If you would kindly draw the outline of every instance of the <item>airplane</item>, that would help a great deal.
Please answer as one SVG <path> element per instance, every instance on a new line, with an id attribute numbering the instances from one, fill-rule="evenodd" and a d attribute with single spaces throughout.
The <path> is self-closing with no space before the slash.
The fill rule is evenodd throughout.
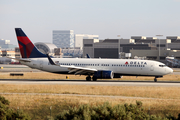
<path id="1" fill-rule="evenodd" d="M 157 82 L 157 78 L 163 77 L 164 75 L 172 73 L 173 71 L 172 69 L 168 67 L 164 64 L 160 62 L 149 60 L 126 59 L 97 59 L 93 58 L 89 59 L 85 58 L 53 58 L 53 57 L 46 54 L 41 53 L 34 45 L 21 28 L 15 28 L 15 30 L 19 46 L 20 51 L 22 58 L 16 58 L 14 59 L 18 60 L 21 64 L 29 66 L 31 68 L 37 69 L 48 72 L 60 74 L 66 74 L 83 75 L 87 75 L 86 80 L 89 81 L 94 80 L 92 81 L 97 81 L 97 79 L 107 79 L 120 78 L 123 76 L 151 76 L 155 77 L 153 81 Z"/>

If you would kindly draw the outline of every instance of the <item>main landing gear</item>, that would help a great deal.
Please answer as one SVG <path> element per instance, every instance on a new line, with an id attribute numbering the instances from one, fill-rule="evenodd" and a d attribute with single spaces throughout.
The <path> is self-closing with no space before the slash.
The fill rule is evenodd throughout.
<path id="1" fill-rule="evenodd" d="M 155 76 L 154 81 L 155 82 L 157 82 L 157 78 Z"/>
<path id="2" fill-rule="evenodd" d="M 91 77 L 89 75 L 87 78 L 86 76 L 86 81 L 91 81 Z"/>
<path id="3" fill-rule="evenodd" d="M 91 81 L 91 76 L 87 76 L 86 79 L 86 81 Z M 97 78 L 93 76 L 92 79 L 93 81 L 97 81 Z"/>
<path id="4" fill-rule="evenodd" d="M 92 79 L 93 81 L 97 81 L 97 78 L 93 76 Z"/>

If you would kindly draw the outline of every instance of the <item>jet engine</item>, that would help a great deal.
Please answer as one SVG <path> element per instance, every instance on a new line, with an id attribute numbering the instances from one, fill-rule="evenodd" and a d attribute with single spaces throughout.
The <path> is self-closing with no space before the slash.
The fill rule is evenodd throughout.
<path id="1" fill-rule="evenodd" d="M 114 75 L 113 71 L 97 71 L 95 72 L 93 77 L 97 79 L 113 79 Z"/>

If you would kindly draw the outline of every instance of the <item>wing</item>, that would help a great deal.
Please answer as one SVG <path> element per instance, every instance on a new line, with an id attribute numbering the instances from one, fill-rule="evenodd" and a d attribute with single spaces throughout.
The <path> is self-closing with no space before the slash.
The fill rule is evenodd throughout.
<path id="1" fill-rule="evenodd" d="M 71 66 L 60 65 L 60 67 L 65 67 L 69 69 L 70 71 L 67 73 L 74 73 L 75 75 L 79 74 L 83 75 L 84 74 L 89 74 L 87 73 L 91 74 L 95 72 L 96 71 L 98 71 L 96 69 L 88 68 L 81 67 Z"/>
<path id="2" fill-rule="evenodd" d="M 74 73 L 75 75 L 80 74 L 80 75 L 87 74 L 92 74 L 98 70 L 96 69 L 82 67 L 72 66 L 74 65 L 69 66 L 65 65 L 58 65 L 55 63 L 54 62 L 49 56 L 47 53 L 47 55 L 48 59 L 51 65 L 54 65 L 66 68 L 70 69 L 69 70 L 68 74 L 69 73 Z"/>

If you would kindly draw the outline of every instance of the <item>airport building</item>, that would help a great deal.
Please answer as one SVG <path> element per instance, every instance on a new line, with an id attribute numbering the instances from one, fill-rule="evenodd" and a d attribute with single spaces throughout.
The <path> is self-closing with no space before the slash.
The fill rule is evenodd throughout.
<path id="1" fill-rule="evenodd" d="M 99 35 L 95 35 L 81 34 L 74 34 L 74 31 L 72 30 L 53 30 L 53 44 L 54 44 L 59 48 L 76 48 L 80 49 L 78 48 L 82 49 L 83 45 L 83 39 L 98 39 L 99 37 Z"/>
<path id="2" fill-rule="evenodd" d="M 69 47 L 67 48 L 74 47 L 74 31 L 72 30 L 53 30 L 53 44 L 54 44 L 59 48 L 66 48 Z"/>
<path id="3" fill-rule="evenodd" d="M 83 57 L 85 57 L 87 53 L 88 54 L 93 58 L 127 58 L 126 56 L 126 52 L 127 53 L 131 55 L 127 57 L 129 58 L 142 58 L 160 61 L 163 62 L 164 62 L 167 56 L 177 58 L 175 59 L 180 59 L 180 37 L 176 36 L 167 36 L 166 39 L 160 39 L 153 37 L 136 36 L 132 36 L 131 39 L 104 39 L 106 40 L 92 39 L 91 40 L 85 39 L 83 41 Z"/>
<path id="4" fill-rule="evenodd" d="M 83 39 L 99 39 L 99 35 L 95 35 L 81 34 L 75 34 L 75 38 L 74 36 L 75 40 L 75 48 L 79 48 L 82 49 L 83 45 Z"/>
<path id="5" fill-rule="evenodd" d="M 50 43 L 48 43 L 38 42 L 34 44 L 38 49 L 39 51 L 45 54 L 52 54 L 53 56 L 54 52 L 54 49 L 58 47 L 54 44 Z"/>
<path id="6" fill-rule="evenodd" d="M 10 40 L 8 40 L 0 39 L 0 49 L 3 50 L 15 50 L 13 49 L 17 46 L 15 45 L 10 44 Z"/>
<path id="7" fill-rule="evenodd" d="M 13 50 L 0 50 L 0 64 L 7 64 L 12 62 L 13 60 L 6 57 L 10 57 L 15 58 L 15 51 Z"/>
<path id="8" fill-rule="evenodd" d="M 83 56 L 87 56 L 85 55 L 88 54 L 93 58 L 100 58 L 98 57 L 105 58 L 119 58 L 122 52 L 123 53 L 129 53 L 130 51 L 130 49 L 140 49 L 138 48 L 145 49 L 149 49 L 147 50 L 155 49 L 148 44 L 135 44 L 135 40 L 133 39 L 107 39 L 103 40 L 95 39 L 88 40 L 90 39 L 85 39 L 83 40 L 84 44 L 83 51 Z"/>

